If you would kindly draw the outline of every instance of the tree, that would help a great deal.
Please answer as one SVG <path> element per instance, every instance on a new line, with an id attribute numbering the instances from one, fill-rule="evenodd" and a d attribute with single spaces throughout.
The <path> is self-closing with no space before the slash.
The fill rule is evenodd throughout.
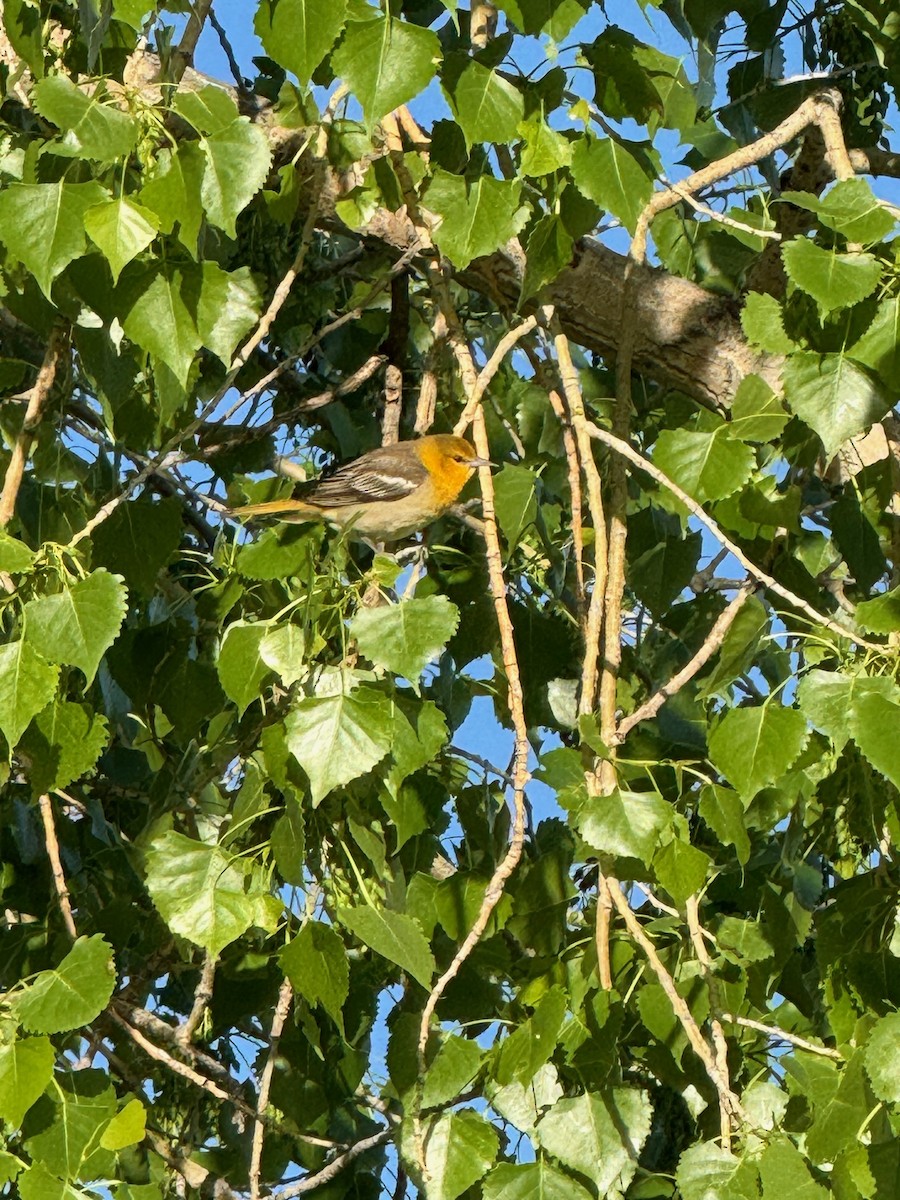
<path id="1" fill-rule="evenodd" d="M 206 1196 L 579 1197 L 894 1200 L 900 1168 L 900 937 L 897 932 L 900 500 L 900 309 L 889 123 L 900 82 L 900 26 L 889 2 L 731 3 L 476 5 L 259 0 L 222 28 L 208 0 L 3 0 L 1 175 L 0 783 L 0 1105 L 2 1194 L 38 1198 Z M 285 453 L 312 471 L 402 436 L 456 428 L 493 459 L 459 511 L 429 529 L 424 559 L 366 546 L 314 525 L 241 530 L 223 511 L 294 487 L 271 467 Z M 226 47 L 237 78 L 228 86 L 191 66 L 201 35 Z M 493 702 L 495 762 L 474 751 L 467 715 Z M 529 774 L 550 789 L 553 805 L 535 816 Z M 244 65 L 251 21 L 265 53 Z"/>

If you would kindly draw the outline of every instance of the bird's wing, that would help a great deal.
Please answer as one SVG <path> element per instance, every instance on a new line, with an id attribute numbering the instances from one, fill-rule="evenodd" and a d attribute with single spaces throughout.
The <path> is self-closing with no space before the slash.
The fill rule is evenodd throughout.
<path id="1" fill-rule="evenodd" d="M 384 447 L 367 453 L 353 462 L 337 467 L 333 472 L 327 473 L 300 493 L 303 499 L 324 508 L 340 507 L 375 501 L 390 501 L 408 496 L 428 479 L 428 472 L 416 455 L 398 451 L 398 447 Z"/>

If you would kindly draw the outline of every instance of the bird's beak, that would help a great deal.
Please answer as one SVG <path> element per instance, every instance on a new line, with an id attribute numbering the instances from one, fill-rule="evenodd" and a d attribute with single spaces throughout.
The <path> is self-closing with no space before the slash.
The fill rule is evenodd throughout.
<path id="1" fill-rule="evenodd" d="M 469 459 L 469 465 L 474 468 L 496 466 L 497 464 L 492 461 L 492 460 L 480 457 Z"/>

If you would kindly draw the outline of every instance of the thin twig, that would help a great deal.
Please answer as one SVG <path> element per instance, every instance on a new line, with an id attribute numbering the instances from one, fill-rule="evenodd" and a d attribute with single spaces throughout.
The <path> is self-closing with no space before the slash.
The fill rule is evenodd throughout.
<path id="1" fill-rule="evenodd" d="M 551 388 L 547 394 L 554 412 L 560 422 L 567 465 L 567 471 L 571 505 L 571 521 L 574 557 L 576 602 L 580 619 L 584 624 L 586 600 L 584 565 L 584 544 L 580 463 L 575 435 L 570 414 L 559 393 Z"/>
<path id="2" fill-rule="evenodd" d="M 709 517 L 700 505 L 656 466 L 637 451 L 627 442 L 589 422 L 588 427 L 590 436 L 606 444 L 647 474 L 677 498 L 716 538 L 741 564 L 750 576 L 815 622 L 844 638 L 848 639 L 865 648 L 884 654 L 890 653 L 890 647 L 869 641 L 819 612 L 799 596 L 781 584 L 748 559 L 739 546 L 727 537 L 715 521 Z"/>
<path id="3" fill-rule="evenodd" d="M 265 1125 L 260 1117 L 267 1109 L 272 1079 L 277 1059 L 280 1039 L 292 1002 L 293 990 L 289 979 L 285 978 L 280 988 L 270 1030 L 268 1055 L 260 1078 L 257 1105 L 257 1117 L 254 1126 L 249 1173 L 250 1195 L 252 1200 L 259 1200 L 260 1171 L 265 1132 Z"/>
<path id="4" fill-rule="evenodd" d="M 612 978 L 610 952 L 610 938 L 613 901 L 608 877 L 598 868 L 597 909 L 595 927 L 595 945 L 598 963 L 598 976 L 602 989 L 608 992 L 612 987 Z"/>
<path id="5" fill-rule="evenodd" d="M 505 334 L 478 375 L 470 392 L 467 388 L 467 401 L 462 413 L 454 428 L 456 435 L 463 435 L 473 421 L 484 394 L 506 357 L 519 341 L 534 329 L 538 323 L 537 316 L 531 315 Z"/>
<path id="6" fill-rule="evenodd" d="M 394 1135 L 394 1126 L 389 1126 L 349 1147 L 346 1151 L 316 1173 L 272 1193 L 273 1200 L 287 1200 L 319 1188 L 333 1179 L 363 1154 L 388 1142 Z"/>
<path id="7" fill-rule="evenodd" d="M 619 722 L 612 743 L 619 745 L 636 725 L 655 716 L 666 701 L 674 695 L 695 676 L 721 647 L 727 632 L 745 603 L 755 589 L 755 585 L 745 580 L 735 597 L 717 618 L 700 647 L 685 666 L 634 712 Z"/>
<path id="8" fill-rule="evenodd" d="M 731 1090 L 727 1078 L 723 1077 L 712 1050 L 704 1038 L 686 1002 L 677 990 L 673 979 L 660 958 L 653 943 L 634 913 L 617 880 L 609 875 L 607 879 L 612 899 L 632 937 L 644 952 L 680 1023 L 690 1044 L 701 1061 L 718 1095 L 720 1104 L 728 1114 L 731 1127 L 743 1118 L 743 1111 L 739 1099 Z"/>
<path id="9" fill-rule="evenodd" d="M 247 84 L 235 56 L 226 31 L 216 16 L 214 9 L 211 4 L 208 13 L 208 21 L 216 33 L 222 49 L 225 55 L 234 80 L 239 91 L 245 91 Z"/>
<path id="10" fill-rule="evenodd" d="M 189 18 L 175 53 L 176 73 L 175 82 L 179 82 L 187 66 L 192 62 L 194 53 L 213 0 L 192 0 Z"/>
<path id="11" fill-rule="evenodd" d="M 670 186 L 679 193 L 687 204 L 695 211 L 726 227 L 764 239 L 780 241 L 782 235 L 775 229 L 759 229 L 719 212 L 696 200 L 681 184 L 676 182 Z"/>
<path id="12" fill-rule="evenodd" d="M 844 1056 L 836 1050 L 813 1043 L 797 1035 L 788 1032 L 780 1028 L 762 1023 L 753 1019 L 723 1012 L 721 1020 L 765 1034 L 773 1039 L 785 1042 L 812 1053 L 839 1061 L 844 1061 Z"/>
<path id="13" fill-rule="evenodd" d="M 44 830 L 45 844 L 52 871 L 58 902 L 66 929 L 73 940 L 78 936 L 72 911 L 68 889 L 62 865 L 51 800 L 49 794 L 43 794 L 38 801 Z"/>
<path id="14" fill-rule="evenodd" d="M 710 1027 L 717 1069 L 730 1093 L 730 1082 L 727 1055 L 727 1044 L 721 1022 L 721 989 L 715 976 L 699 916 L 699 897 L 693 893 L 686 901 L 686 913 L 691 941 L 709 992 L 710 1004 Z M 729 1109 L 723 1101 L 723 1093 L 719 1092 L 719 1099 L 721 1144 L 723 1149 L 730 1150 L 732 1129 Z"/>
<path id="15" fill-rule="evenodd" d="M 13 446 L 0 497 L 0 528 L 5 528 L 13 514 L 25 467 L 44 408 L 54 383 L 60 359 L 67 347 L 69 335 L 68 326 L 60 323 L 54 326 L 47 345 L 43 361 L 34 384 L 27 394 L 27 406 L 21 429 Z"/>
<path id="16" fill-rule="evenodd" d="M 217 961 L 217 957 L 208 950 L 205 955 L 191 1010 L 185 1021 L 174 1031 L 177 1044 L 183 1048 L 192 1042 L 197 1029 L 211 1002 Z"/>

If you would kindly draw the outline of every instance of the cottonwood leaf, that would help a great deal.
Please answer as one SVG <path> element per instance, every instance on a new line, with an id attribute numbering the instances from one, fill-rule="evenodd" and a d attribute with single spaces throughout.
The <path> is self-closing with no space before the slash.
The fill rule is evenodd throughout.
<path id="1" fill-rule="evenodd" d="M 766 1145 L 757 1161 L 763 1187 L 762 1194 L 763 1200 L 783 1200 L 787 1195 L 793 1200 L 827 1200 L 831 1192 L 813 1179 L 807 1162 L 794 1145 L 785 1138 L 779 1138 Z"/>
<path id="2" fill-rule="evenodd" d="M 640 1152 L 649 1133 L 652 1109 L 646 1093 L 637 1088 L 622 1087 L 565 1098 L 557 1102 L 539 1122 L 534 1136 L 541 1147 L 559 1161 L 591 1180 L 600 1197 L 622 1191 L 634 1176 Z"/>
<path id="3" fill-rule="evenodd" d="M 372 608 L 360 608 L 350 622 L 350 633 L 356 640 L 360 650 L 371 662 L 407 679 L 416 687 L 425 666 L 438 658 L 459 624 L 459 609 L 442 594 L 425 597 L 405 599 L 395 604 Z"/>
<path id="4" fill-rule="evenodd" d="M 115 105 L 101 103 L 97 96 L 88 94 L 64 75 L 56 74 L 39 81 L 34 88 L 33 97 L 36 108 L 44 118 L 65 132 L 53 146 L 53 153 L 64 157 L 93 159 L 102 162 L 108 162 L 129 156 L 137 141 L 138 127 L 134 119 Z"/>
<path id="5" fill-rule="evenodd" d="M 894 387 L 900 372 L 900 296 L 891 296 L 881 301 L 861 337 L 848 348 L 847 352 L 853 360 L 873 369 L 889 387 Z"/>
<path id="6" fill-rule="evenodd" d="M 202 345 L 202 338 L 197 328 L 196 317 L 202 284 L 201 278 L 196 269 L 186 269 L 166 263 L 157 263 L 145 268 L 137 268 L 127 272 L 118 285 L 117 306 L 121 314 L 121 322 L 127 336 L 133 343 L 162 361 L 172 370 L 182 387 L 186 386 L 189 372 L 195 355 Z"/>
<path id="7" fill-rule="evenodd" d="M 345 22 L 348 8 L 347 0 L 263 0 L 256 12 L 254 27 L 268 55 L 281 66 L 294 73 L 302 84 L 306 85 L 321 62 L 333 45 Z"/>
<path id="8" fill-rule="evenodd" d="M 742 441 L 765 443 L 773 441 L 780 436 L 789 418 L 780 398 L 759 375 L 749 375 L 742 380 L 735 394 L 731 408 L 731 419 L 726 428 L 727 435 Z"/>
<path id="9" fill-rule="evenodd" d="M 727 712 L 709 737 L 709 757 L 713 764 L 747 801 L 759 791 L 772 783 L 787 771 L 799 755 L 808 738 L 806 720 L 802 712 L 772 704 L 764 704 L 749 708 L 733 709 Z"/>
<path id="10" fill-rule="evenodd" d="M 120 577 L 100 568 L 61 593 L 32 600 L 25 607 L 25 641 L 48 661 L 77 666 L 85 676 L 87 684 L 91 683 L 104 654 L 117 638 L 127 610 L 127 593 Z"/>
<path id="11" fill-rule="evenodd" d="M 469 1039 L 447 1034 L 436 1055 L 428 1066 L 422 1100 L 422 1108 L 427 1108 L 445 1105 L 453 1101 L 478 1073 L 482 1059 L 482 1051 L 478 1043 Z"/>
<path id="12" fill-rule="evenodd" d="M 750 342 L 771 354 L 790 354 L 797 346 L 786 332 L 784 326 L 784 312 L 781 304 L 773 295 L 751 292 L 746 297 L 741 314 L 741 323 L 745 334 Z"/>
<path id="13" fill-rule="evenodd" d="M 224 853 L 218 846 L 196 841 L 170 829 L 151 842 L 146 853 L 146 884 L 155 906 L 172 931 L 217 957 L 224 948 L 243 934 L 254 921 L 253 897 L 247 891 L 247 875 L 244 864 Z"/>
<path id="14" fill-rule="evenodd" d="M 448 58 L 442 74 L 442 87 L 455 117 L 465 137 L 467 146 L 482 142 L 512 142 L 515 138 L 524 114 L 524 100 L 521 92 L 495 70 L 465 55 L 455 54 Z"/>
<path id="15" fill-rule="evenodd" d="M 592 1194 L 571 1176 L 563 1173 L 543 1158 L 539 1162 L 518 1164 L 500 1163 L 486 1177 L 482 1186 L 484 1200 L 590 1200 Z"/>
<path id="16" fill-rule="evenodd" d="M 55 1060 L 54 1047 L 46 1036 L 16 1038 L 7 1044 L 0 1044 L 0 1120 L 8 1122 L 12 1129 L 18 1129 L 25 1114 L 38 1098 L 52 1079 Z"/>
<path id="17" fill-rule="evenodd" d="M 586 196 L 617 217 L 628 230 L 633 233 L 639 216 L 649 199 L 653 189 L 653 181 L 636 157 L 624 144 L 611 137 L 605 139 L 581 138 L 576 142 L 572 160 L 571 171 L 578 189 Z"/>
<path id="18" fill-rule="evenodd" d="M 793 353 L 787 360 L 783 370 L 786 401 L 790 410 L 802 419 L 821 439 L 828 457 L 834 455 L 846 441 L 867 429 L 889 411 L 892 403 L 872 378 L 859 366 L 842 354 L 821 355 L 808 351 Z"/>
<path id="19" fill-rule="evenodd" d="M 431 80 L 441 53 L 438 38 L 431 30 L 391 17 L 380 16 L 372 20 L 348 22 L 343 39 L 330 58 L 334 74 L 342 79 L 360 102 L 368 129 L 389 112 L 413 99 Z"/>
<path id="20" fill-rule="evenodd" d="M 653 793 L 635 793 L 617 789 L 606 796 L 589 796 L 578 811 L 577 824 L 580 836 L 596 852 L 632 857 L 649 864 L 663 831 L 672 822 L 672 807 Z"/>
<path id="21" fill-rule="evenodd" d="M 553 987 L 542 996 L 531 1017 L 516 1028 L 500 1043 L 497 1053 L 494 1077 L 501 1086 L 511 1083 L 528 1084 L 553 1053 L 567 1008 L 566 993 L 559 987 Z"/>
<path id="22" fill-rule="evenodd" d="M 798 704 L 804 715 L 814 727 L 832 739 L 838 752 L 851 737 L 864 756 L 896 785 L 900 787 L 900 745 L 895 732 L 900 714 L 900 690 L 891 678 L 886 676 L 845 675 L 841 673 L 812 670 L 804 677 L 798 690 Z"/>
<path id="23" fill-rule="evenodd" d="M 525 142 L 520 157 L 520 170 L 523 175 L 535 177 L 550 174 L 561 167 L 570 165 L 572 158 L 572 143 L 551 127 L 542 119 L 532 118 L 520 123 L 518 131 Z"/>
<path id="24" fill-rule="evenodd" d="M 201 200 L 209 222 L 221 229 L 230 237 L 236 237 L 235 221 L 239 215 L 265 183 L 271 162 L 271 153 L 265 133 L 246 117 L 239 117 L 228 126 L 200 139 L 200 146 L 206 158 L 200 190 Z"/>
<path id="25" fill-rule="evenodd" d="M 407 914 L 360 905 L 353 908 L 340 908 L 339 913 L 340 923 L 372 950 L 401 968 L 425 987 L 429 989 L 435 970 L 435 964 L 428 941 L 417 921 Z"/>
<path id="26" fill-rule="evenodd" d="M 9 535 L 4 531 L 0 531 L 0 571 L 16 574 L 28 572 L 33 564 L 36 556 L 32 550 L 24 543 Z"/>
<path id="27" fill-rule="evenodd" d="M 676 1174 L 676 1181 L 683 1200 L 758 1200 L 759 1192 L 757 1172 L 752 1162 L 741 1158 L 713 1143 L 702 1143 L 690 1147 L 681 1154 Z"/>
<path id="28" fill-rule="evenodd" d="M 106 1006 L 112 993 L 116 977 L 112 950 L 101 934 L 79 937 L 57 967 L 39 972 L 26 988 L 10 997 L 16 1017 L 27 1030 L 38 1034 L 53 1034 L 78 1028 L 91 1022 Z"/>
<path id="29" fill-rule="evenodd" d="M 796 238 L 782 246 L 782 257 L 788 276 L 793 283 L 815 299 L 821 310 L 825 313 L 858 303 L 873 292 L 881 275 L 881 264 L 873 255 L 862 253 L 843 254 L 819 246 L 805 238 Z"/>
<path id="30" fill-rule="evenodd" d="M 68 264 L 84 254 L 87 246 L 84 225 L 84 212 L 107 198 L 108 194 L 97 182 L 77 183 L 58 182 L 39 184 L 11 183 L 0 194 L 0 239 L 34 276 L 43 293 L 50 299 L 52 283 Z"/>
<path id="31" fill-rule="evenodd" d="M 109 1122 L 100 1139 L 100 1144 L 103 1149 L 116 1151 L 141 1142 L 145 1136 L 147 1112 L 140 1100 L 132 1098 Z"/>
<path id="32" fill-rule="evenodd" d="M 182 533 L 182 506 L 177 498 L 169 497 L 158 500 L 143 494 L 138 499 L 121 504 L 94 532 L 91 539 L 93 547 L 92 564 L 119 572 L 130 590 L 145 596 L 153 595 L 159 573 L 179 545 Z"/>
<path id="33" fill-rule="evenodd" d="M 527 208 L 520 207 L 521 185 L 517 182 L 509 182 L 482 175 L 471 181 L 438 169 L 434 174 L 424 200 L 425 207 L 443 219 L 433 235 L 444 254 L 461 270 L 475 258 L 489 255 L 507 242 L 521 230 L 527 218 Z"/>
<path id="34" fill-rule="evenodd" d="M 887 634 L 900 630 L 900 589 L 896 588 L 877 596 L 870 600 L 858 603 L 854 615 L 854 619 L 858 626 L 867 632 L 878 634 Z"/>
<path id="35" fill-rule="evenodd" d="M 197 313 L 197 328 L 203 344 L 216 355 L 225 366 L 229 366 L 237 345 L 256 323 L 261 305 L 260 291 L 249 269 L 245 266 L 230 272 L 223 271 L 215 262 L 203 262 L 202 269 L 203 282 Z"/>
<path id="36" fill-rule="evenodd" d="M 85 705 L 57 698 L 35 717 L 19 744 L 19 753 L 31 759 L 28 778 L 34 793 L 38 795 L 65 788 L 92 769 L 109 741 L 109 732 L 106 719 L 103 715 L 94 713 Z"/>
<path id="37" fill-rule="evenodd" d="M 306 922 L 296 937 L 289 942 L 279 956 L 282 968 L 296 990 L 311 1005 L 321 1004 L 333 1019 L 340 1025 L 342 1021 L 341 1009 L 349 993 L 349 969 L 346 947 L 337 932 L 320 921 L 311 920 Z"/>
<path id="38" fill-rule="evenodd" d="M 0 646 L 0 730 L 6 739 L 10 751 L 14 749 L 34 716 L 47 705 L 55 693 L 58 676 L 58 668 L 49 664 L 23 640 Z"/>
<path id="39" fill-rule="evenodd" d="M 427 1200 L 455 1200 L 486 1174 L 495 1161 L 499 1140 L 498 1131 L 487 1121 L 469 1108 L 423 1121 L 425 1167 L 428 1173 Z M 419 1175 L 420 1166 L 409 1123 L 405 1123 L 401 1150 L 414 1179 Z"/>
<path id="40" fill-rule="evenodd" d="M 741 489 L 750 477 L 755 465 L 754 452 L 743 443 L 729 439 L 723 425 L 712 432 L 685 430 L 665 430 L 660 433 L 653 452 L 653 460 L 656 466 L 700 504 L 722 499 Z"/>
<path id="41" fill-rule="evenodd" d="M 900 1104 L 900 1013 L 891 1013 L 878 1019 L 870 1032 L 865 1052 L 865 1066 L 873 1090 L 878 1098 L 889 1104 Z"/>
<path id="42" fill-rule="evenodd" d="M 124 267 L 152 243 L 159 229 L 159 219 L 153 211 L 136 203 L 127 196 L 106 201 L 87 209 L 84 215 L 84 227 L 88 234 L 103 253 L 109 263 L 114 283 L 118 281 L 119 276 Z"/>
<path id="43" fill-rule="evenodd" d="M 837 182 L 824 198 L 805 192 L 785 192 L 782 197 L 783 201 L 816 213 L 821 223 L 841 234 L 850 242 L 869 244 L 882 240 L 894 229 L 895 219 L 874 194 L 868 182 L 861 178 L 852 178 Z"/>
<path id="44" fill-rule="evenodd" d="M 706 880 L 708 870 L 711 864 L 709 857 L 698 848 L 676 837 L 658 850 L 653 857 L 653 867 L 659 881 L 675 903 L 679 905 L 684 903 L 690 895 L 699 892 Z"/>
<path id="45" fill-rule="evenodd" d="M 270 674 L 270 668 L 261 656 L 261 644 L 270 631 L 267 623 L 235 621 L 226 629 L 219 652 L 217 663 L 218 678 L 225 693 L 237 706 L 240 716 L 250 704 L 259 698 L 261 682 Z"/>
<path id="46" fill-rule="evenodd" d="M 391 749 L 392 709 L 390 698 L 373 688 L 360 687 L 353 691 L 330 696 L 312 697 L 301 700 L 287 717 L 285 723 L 287 745 L 309 779 L 313 806 L 318 805 L 333 788 L 345 785 L 373 768 Z"/>

